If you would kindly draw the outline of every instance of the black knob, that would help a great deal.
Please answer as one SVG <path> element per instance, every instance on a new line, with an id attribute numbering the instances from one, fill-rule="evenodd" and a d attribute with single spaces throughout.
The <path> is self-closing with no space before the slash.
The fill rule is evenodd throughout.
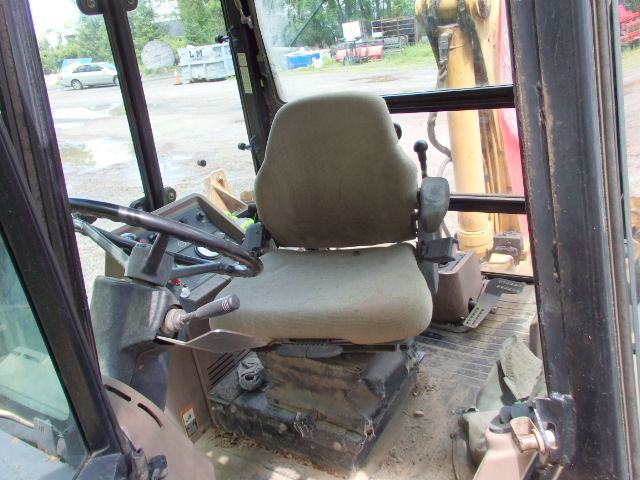
<path id="1" fill-rule="evenodd" d="M 398 140 L 401 139 L 402 135 L 402 129 L 400 124 L 396 122 L 393 123 L 395 129 Z"/>
<path id="2" fill-rule="evenodd" d="M 427 176 L 426 167 L 426 152 L 428 148 L 428 143 L 423 140 L 419 140 L 414 143 L 413 150 L 417 153 L 423 178 Z"/>
<path id="3" fill-rule="evenodd" d="M 251 151 L 253 149 L 252 145 L 242 142 L 237 145 L 238 149 L 243 150 L 247 150 Z"/>
<path id="4" fill-rule="evenodd" d="M 196 162 L 198 166 L 203 167 L 205 167 L 207 165 L 207 161 L 203 159 L 201 159 Z"/>
<path id="5" fill-rule="evenodd" d="M 216 43 L 223 43 L 230 40 L 228 35 L 225 35 L 219 34 L 215 36 L 215 39 Z"/>

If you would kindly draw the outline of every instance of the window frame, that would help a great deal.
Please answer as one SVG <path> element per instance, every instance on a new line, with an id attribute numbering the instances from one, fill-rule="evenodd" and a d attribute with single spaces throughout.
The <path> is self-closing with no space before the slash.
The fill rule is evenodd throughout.
<path id="1" fill-rule="evenodd" d="M 92 478 L 82 476 L 83 471 L 92 471 L 98 458 L 107 455 L 114 461 L 122 462 L 120 458 L 129 449 L 121 432 L 103 386 L 95 354 L 90 348 L 82 329 L 82 324 L 72 304 L 69 291 L 42 226 L 30 194 L 17 168 L 17 161 L 4 124 L 0 124 L 0 164 L 4 172 L 0 177 L 0 202 L 13 208 L 0 209 L 0 230 L 6 241 L 7 247 L 47 346 L 88 451 L 88 455 L 76 478 Z"/>

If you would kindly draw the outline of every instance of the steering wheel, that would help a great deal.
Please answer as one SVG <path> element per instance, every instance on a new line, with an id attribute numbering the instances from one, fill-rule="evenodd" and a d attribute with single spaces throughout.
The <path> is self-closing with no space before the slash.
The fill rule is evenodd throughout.
<path id="1" fill-rule="evenodd" d="M 114 257 L 125 269 L 125 275 L 161 285 L 165 284 L 169 279 L 210 272 L 220 273 L 232 276 L 252 277 L 262 272 L 263 266 L 262 261 L 235 243 L 221 239 L 196 228 L 159 215 L 118 205 L 87 199 L 69 198 L 70 208 L 73 213 L 108 219 L 159 233 L 152 245 L 135 242 L 129 256 L 102 232 L 81 219 L 74 217 L 74 227 L 76 231 L 90 237 L 102 248 Z M 196 265 L 177 267 L 173 264 L 173 255 L 166 252 L 170 236 L 217 252 L 240 263 L 233 266 L 223 262 L 209 262 L 203 263 L 198 259 L 193 259 Z"/>

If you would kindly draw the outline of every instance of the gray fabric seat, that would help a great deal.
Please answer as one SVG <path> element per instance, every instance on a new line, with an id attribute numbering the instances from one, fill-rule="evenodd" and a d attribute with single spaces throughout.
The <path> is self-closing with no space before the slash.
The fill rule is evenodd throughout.
<path id="1" fill-rule="evenodd" d="M 431 301 L 425 281 L 417 267 L 412 246 L 407 244 L 353 250 L 301 252 L 281 250 L 263 255 L 264 273 L 254 278 L 237 278 L 224 290 L 223 294 L 236 293 L 242 305 L 237 311 L 211 320 L 211 327 L 241 332 L 269 341 L 285 339 L 339 339 L 358 344 L 373 344 L 407 339 L 427 328 L 431 315 Z"/>
<path id="2" fill-rule="evenodd" d="M 210 320 L 211 329 L 221 328 L 256 336 L 269 342 L 280 339 L 339 339 L 361 344 L 393 342 L 417 335 L 429 325 L 432 308 L 429 289 L 417 265 L 413 247 L 402 242 L 416 238 L 416 210 L 418 206 L 418 173 L 416 165 L 401 149 L 385 102 L 376 95 L 360 93 L 338 93 L 308 97 L 288 103 L 280 109 L 274 118 L 263 163 L 256 177 L 255 192 L 259 218 L 279 246 L 307 249 L 303 251 L 280 250 L 263 255 L 264 272 L 255 278 L 235 278 L 221 294 L 237 293 L 241 306 L 237 311 Z M 315 250 L 354 247 L 358 250 Z M 379 244 L 398 244 L 383 247 Z"/>

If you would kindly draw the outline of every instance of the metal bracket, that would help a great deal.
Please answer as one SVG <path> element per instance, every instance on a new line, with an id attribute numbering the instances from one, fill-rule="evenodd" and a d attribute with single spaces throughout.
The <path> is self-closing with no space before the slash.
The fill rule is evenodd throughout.
<path id="1" fill-rule="evenodd" d="M 102 14 L 103 10 L 100 2 L 105 0 L 76 0 L 77 5 L 79 9 L 83 14 L 88 15 L 95 15 Z M 138 0 L 121 0 L 123 8 L 127 11 L 131 11 L 136 9 L 138 5 Z"/>
<path id="2" fill-rule="evenodd" d="M 156 340 L 184 347 L 215 353 L 227 353 L 263 347 L 267 345 L 264 340 L 251 336 L 236 332 L 220 329 L 215 329 L 207 332 L 195 338 L 188 341 L 184 341 L 163 336 L 157 336 Z"/>
<path id="3" fill-rule="evenodd" d="M 157 456 L 148 461 L 146 456 L 142 448 L 132 451 L 129 455 L 133 472 L 130 478 L 134 478 L 144 480 L 165 480 L 168 476 L 168 465 L 166 456 L 162 455 Z"/>
<path id="4" fill-rule="evenodd" d="M 546 442 L 541 431 L 537 428 L 533 421 L 528 417 L 517 417 L 510 420 L 511 434 L 513 440 L 521 453 L 531 450 L 537 450 L 542 456 L 547 452 Z M 552 442 L 555 443 L 555 437 Z"/>
<path id="5" fill-rule="evenodd" d="M 576 422 L 573 398 L 569 395 L 554 393 L 547 398 L 538 398 L 534 400 L 535 424 L 542 433 L 547 446 L 543 463 L 567 465 L 572 461 L 575 451 Z"/>
<path id="6" fill-rule="evenodd" d="M 248 251 L 257 257 L 259 257 L 262 253 L 263 248 L 266 242 L 264 225 L 260 221 L 249 225 L 246 230 L 244 239 L 242 243 L 242 248 Z"/>
<path id="7" fill-rule="evenodd" d="M 46 419 L 35 418 L 33 422 L 33 428 L 36 434 L 36 444 L 38 448 L 52 455 L 60 455 L 57 448 L 58 436 L 50 421 Z"/>
<path id="8" fill-rule="evenodd" d="M 551 465 L 558 464 L 565 465 L 570 463 L 574 454 L 575 436 L 576 432 L 575 417 L 573 410 L 573 398 L 567 395 L 552 394 L 550 398 L 536 398 L 533 403 L 533 418 L 526 416 L 517 417 L 510 420 L 511 432 L 513 440 L 520 452 L 535 450 L 539 453 L 540 461 L 543 465 Z"/>
<path id="9" fill-rule="evenodd" d="M 463 325 L 470 328 L 476 328 L 486 317 L 496 305 L 503 293 L 516 294 L 521 293 L 525 285 L 524 283 L 501 278 L 494 278 L 489 281 L 484 291 L 478 299 L 474 307 L 464 321 Z"/>
<path id="10" fill-rule="evenodd" d="M 148 207 L 148 197 L 144 196 L 133 201 L 129 206 L 129 208 L 146 211 L 148 212 L 152 210 Z M 163 189 L 163 205 L 167 205 L 175 201 L 177 197 L 176 191 L 172 187 L 166 186 Z"/>
<path id="11" fill-rule="evenodd" d="M 297 412 L 295 419 L 293 423 L 293 429 L 302 437 L 307 436 L 310 432 L 316 428 L 317 412 L 309 412 L 305 413 L 301 412 Z"/>

